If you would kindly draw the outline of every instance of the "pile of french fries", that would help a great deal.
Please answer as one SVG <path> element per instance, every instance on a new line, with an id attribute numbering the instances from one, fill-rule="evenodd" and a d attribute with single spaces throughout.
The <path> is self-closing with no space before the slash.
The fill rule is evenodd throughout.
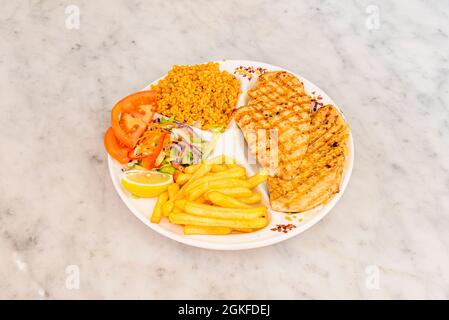
<path id="1" fill-rule="evenodd" d="M 185 168 L 184 172 L 177 176 L 174 183 L 168 186 L 167 190 L 158 197 L 151 219 L 152 223 L 159 223 L 162 217 L 167 217 L 172 224 L 184 225 L 184 234 L 189 235 L 203 234 L 222 235 L 233 233 L 252 232 L 264 227 L 268 224 L 268 216 L 266 207 L 261 205 L 261 194 L 252 190 L 267 179 L 267 175 L 260 173 L 248 178 L 245 169 L 235 163 L 233 159 L 223 155 Z"/>

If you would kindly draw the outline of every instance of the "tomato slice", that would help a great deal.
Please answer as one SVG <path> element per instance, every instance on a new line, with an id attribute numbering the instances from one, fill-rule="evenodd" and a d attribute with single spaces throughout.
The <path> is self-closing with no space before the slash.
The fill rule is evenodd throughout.
<path id="1" fill-rule="evenodd" d="M 128 156 L 129 148 L 126 147 L 121 145 L 120 144 L 116 138 L 112 129 L 113 128 L 108 128 L 104 136 L 104 144 L 107 151 L 111 156 L 112 157 L 117 160 L 121 163 L 123 164 L 127 163 L 131 160 Z"/>
<path id="2" fill-rule="evenodd" d="M 148 91 L 142 91 L 129 95 L 117 103 L 114 107 L 111 113 L 111 126 L 116 138 L 123 144 L 129 148 L 135 147 L 138 139 L 146 129 L 148 123 L 152 120 L 154 112 L 157 90 L 150 90 Z"/>
<path id="3" fill-rule="evenodd" d="M 142 159 L 142 163 L 141 161 L 142 166 L 149 170 L 153 169 L 155 165 L 155 162 L 161 151 L 163 147 L 165 138 L 167 134 L 166 132 L 162 133 L 160 137 L 157 145 L 155 148 L 153 153 L 146 157 Z"/>
<path id="4" fill-rule="evenodd" d="M 150 104 L 145 104 L 147 105 L 141 105 L 136 109 L 138 110 L 133 110 L 131 113 L 133 117 L 140 119 L 146 123 L 148 123 L 152 120 L 155 109 L 155 106 L 154 106 Z"/>

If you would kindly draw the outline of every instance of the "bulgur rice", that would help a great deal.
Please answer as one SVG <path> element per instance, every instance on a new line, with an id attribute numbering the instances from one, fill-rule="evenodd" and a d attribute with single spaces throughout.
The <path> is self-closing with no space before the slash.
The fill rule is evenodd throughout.
<path id="1" fill-rule="evenodd" d="M 161 80 L 151 88 L 159 90 L 157 97 L 157 112 L 166 116 L 170 117 L 174 115 L 176 120 L 205 129 L 222 126 L 226 127 L 236 106 L 237 101 L 240 90 L 240 81 L 233 75 L 225 71 L 220 71 L 218 63 L 208 62 L 210 63 L 187 66 L 182 66 L 174 65 L 165 78 Z"/>

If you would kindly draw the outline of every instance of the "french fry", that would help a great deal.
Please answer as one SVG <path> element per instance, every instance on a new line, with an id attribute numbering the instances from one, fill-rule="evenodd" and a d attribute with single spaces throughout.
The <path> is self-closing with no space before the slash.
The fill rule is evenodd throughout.
<path id="1" fill-rule="evenodd" d="M 174 200 L 176 195 L 180 188 L 178 184 L 170 184 L 168 187 L 168 195 L 170 200 Z"/>
<path id="2" fill-rule="evenodd" d="M 175 200 L 174 203 L 176 208 L 177 208 L 184 211 L 186 202 L 188 201 L 184 200 Z"/>
<path id="3" fill-rule="evenodd" d="M 229 168 L 225 165 L 221 164 L 212 164 L 211 172 L 215 173 L 224 171 L 228 169 Z"/>
<path id="4" fill-rule="evenodd" d="M 223 188 L 232 187 L 236 187 L 240 186 L 243 187 L 247 187 L 250 185 L 244 180 L 231 178 L 233 179 L 213 180 L 209 182 L 205 182 L 189 190 L 188 194 L 188 198 L 191 202 L 192 201 L 196 199 L 206 192 L 211 189 Z"/>
<path id="5" fill-rule="evenodd" d="M 228 208 L 218 207 L 209 205 L 194 203 L 196 202 L 186 201 L 184 208 L 186 213 L 195 215 L 199 216 L 215 218 L 226 219 L 243 219 L 248 220 L 266 216 L 266 207 L 235 208 Z"/>
<path id="6" fill-rule="evenodd" d="M 188 174 L 193 174 L 200 166 L 200 164 L 194 164 L 189 166 L 184 169 L 184 172 Z"/>
<path id="7" fill-rule="evenodd" d="M 212 177 L 231 178 L 239 178 L 245 176 L 246 176 L 246 171 L 243 167 L 237 166 L 239 167 L 230 168 L 226 168 L 226 170 L 220 172 L 210 173 L 207 175 Z"/>
<path id="8" fill-rule="evenodd" d="M 209 191 L 217 191 L 222 193 L 226 195 L 234 197 L 234 198 L 247 197 L 251 196 L 253 193 L 249 188 L 239 187 L 233 187 L 229 188 L 222 188 L 212 189 Z"/>
<path id="9" fill-rule="evenodd" d="M 251 228 L 236 228 L 232 230 L 235 231 L 242 233 L 249 233 L 255 231 Z"/>
<path id="10" fill-rule="evenodd" d="M 162 205 L 167 202 L 168 198 L 168 194 L 169 193 L 165 192 L 159 195 L 152 214 L 151 218 L 151 222 L 155 223 L 159 223 L 162 215 Z"/>
<path id="11" fill-rule="evenodd" d="M 245 167 L 237 165 L 233 159 L 224 154 L 214 158 L 206 160 L 199 164 L 195 164 L 185 168 L 184 172 L 178 175 L 175 183 L 168 186 L 167 191 L 159 196 L 150 220 L 155 223 L 159 223 L 162 215 L 167 216 L 171 223 L 183 225 L 185 235 L 203 234 L 224 235 L 234 232 L 247 233 L 265 227 L 268 223 L 267 207 L 253 207 L 249 205 L 260 202 L 262 197 L 260 193 L 250 190 L 266 180 L 268 176 L 263 171 L 247 179 Z"/>
<path id="12" fill-rule="evenodd" d="M 183 213 L 184 211 L 175 206 L 171 212 L 172 213 Z"/>
<path id="13" fill-rule="evenodd" d="M 186 225 L 184 228 L 184 234 L 187 235 L 223 235 L 230 234 L 232 230 L 231 228 L 227 227 L 218 227 L 202 226 Z"/>
<path id="14" fill-rule="evenodd" d="M 170 222 L 175 224 L 188 225 L 202 226 L 221 227 L 228 227 L 233 229 L 244 228 L 253 228 L 258 229 L 262 228 L 266 226 L 268 222 L 268 217 L 261 217 L 254 219 L 223 219 L 215 218 L 200 216 L 184 213 L 174 213 L 172 212 L 169 217 Z"/>
<path id="15" fill-rule="evenodd" d="M 254 192 L 251 196 L 247 197 L 243 197 L 239 198 L 239 202 L 240 201 L 247 204 L 254 204 L 260 202 L 262 197 L 261 198 L 261 194 L 258 192 Z"/>
<path id="16" fill-rule="evenodd" d="M 177 195 L 177 197 L 181 196 L 188 187 L 196 180 L 201 177 L 205 175 L 211 170 L 212 164 L 207 163 L 203 162 L 197 170 L 192 175 L 189 181 L 184 184 L 180 190 Z"/>
<path id="17" fill-rule="evenodd" d="M 214 204 L 222 207 L 231 208 L 251 208 L 251 206 L 236 199 L 230 196 L 221 193 L 216 191 L 210 191 L 205 194 L 205 198 L 209 200 Z"/>
<path id="18" fill-rule="evenodd" d="M 208 200 L 205 198 L 201 196 L 199 198 L 195 199 L 195 202 L 198 203 L 203 204 L 207 202 Z"/>
<path id="19" fill-rule="evenodd" d="M 244 168 L 235 168 L 212 174 L 199 178 L 184 189 L 187 193 L 195 187 L 203 183 L 218 180 L 220 180 L 232 178 L 241 178 L 245 176 L 246 172 Z"/>
<path id="20" fill-rule="evenodd" d="M 176 200 L 169 200 L 163 204 L 162 207 L 162 214 L 167 217 L 168 217 L 170 213 L 174 208 L 174 201 Z"/>
<path id="21" fill-rule="evenodd" d="M 259 173 L 258 173 L 253 176 L 247 179 L 246 181 L 250 184 L 250 188 L 252 188 L 265 181 L 268 179 L 268 175 L 263 174 Z"/>
<path id="22" fill-rule="evenodd" d="M 180 185 L 184 185 L 185 183 L 189 181 L 192 176 L 191 174 L 185 173 L 180 173 L 177 178 L 176 181 L 177 184 Z"/>
<path id="23" fill-rule="evenodd" d="M 188 195 L 187 198 L 189 201 L 194 201 L 199 198 L 205 193 L 208 191 L 209 187 L 209 183 L 204 183 L 200 185 L 191 190 Z"/>

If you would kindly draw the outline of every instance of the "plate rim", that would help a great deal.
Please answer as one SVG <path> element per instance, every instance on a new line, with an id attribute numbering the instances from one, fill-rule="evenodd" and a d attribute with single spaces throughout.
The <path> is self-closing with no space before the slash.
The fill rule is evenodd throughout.
<path id="1" fill-rule="evenodd" d="M 202 241 L 198 237 L 207 237 L 207 235 L 193 236 L 178 235 L 162 227 L 158 224 L 151 223 L 149 217 L 144 217 L 136 207 L 131 205 L 129 198 L 121 189 L 115 176 L 113 167 L 115 161 L 107 153 L 108 161 L 108 171 L 114 187 L 120 198 L 124 202 L 126 206 L 133 214 L 136 217 L 148 227 L 160 234 L 170 239 L 183 244 L 205 249 L 227 251 L 235 251 L 259 248 L 268 246 L 285 241 L 302 233 L 314 226 L 315 224 L 324 219 L 340 200 L 346 189 L 351 177 L 353 168 L 355 155 L 354 144 L 351 127 L 341 109 L 326 92 L 314 83 L 294 72 L 278 66 L 262 62 L 251 60 L 244 60 L 224 59 L 215 62 L 235 62 L 244 65 L 258 64 L 267 66 L 271 68 L 286 71 L 294 75 L 318 88 L 321 92 L 330 98 L 339 112 L 345 120 L 349 128 L 349 137 L 348 142 L 349 146 L 347 163 L 340 186 L 340 191 L 332 197 L 331 201 L 326 204 L 312 219 L 303 223 L 290 232 L 278 237 L 273 237 L 249 242 L 228 244 Z M 151 82 L 152 83 L 161 79 L 165 76 L 163 76 Z"/>

